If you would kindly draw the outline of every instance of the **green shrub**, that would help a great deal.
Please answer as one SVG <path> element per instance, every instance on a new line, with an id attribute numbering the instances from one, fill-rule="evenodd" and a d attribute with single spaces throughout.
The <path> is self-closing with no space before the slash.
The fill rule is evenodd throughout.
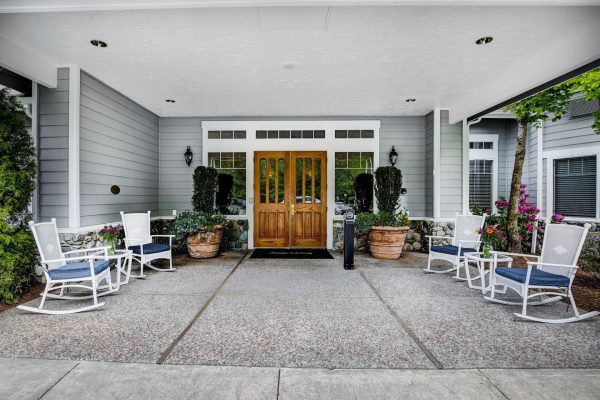
<path id="1" fill-rule="evenodd" d="M 410 222 L 408 212 L 403 211 L 393 214 L 389 214 L 384 211 L 377 213 L 373 213 L 369 212 L 357 214 L 355 224 L 355 232 L 360 235 L 368 233 L 372 226 L 409 226 Z"/>
<path id="2" fill-rule="evenodd" d="M 193 190 L 192 203 L 194 211 L 204 213 L 212 213 L 214 210 L 214 202 L 217 185 L 217 178 L 218 174 L 215 168 L 202 166 L 200 166 L 195 169 L 193 177 Z"/>
<path id="3" fill-rule="evenodd" d="M 596 232 L 589 232 L 581 252 L 580 257 L 578 263 L 582 270 L 585 271 L 598 274 L 600 271 L 600 233 Z"/>
<path id="4" fill-rule="evenodd" d="M 208 231 L 213 231 L 215 226 L 219 225 L 223 226 L 227 220 L 226 217 L 220 214 L 214 214 L 191 211 L 184 211 L 176 217 L 171 226 L 171 234 L 174 235 L 176 240 L 184 240 L 190 235 L 195 234 L 199 229 L 204 229 Z"/>
<path id="5" fill-rule="evenodd" d="M 27 221 L 31 218 L 28 208 L 35 185 L 36 167 L 35 149 L 33 145 L 33 141 L 27 129 L 27 118 L 20 103 L 5 90 L 0 90 L 0 303 L 10 303 L 17 302 L 18 298 L 33 280 L 33 270 L 35 263 L 35 247 L 33 238 L 27 227 Z"/>
<path id="6" fill-rule="evenodd" d="M 392 166 L 388 166 L 384 167 L 379 167 L 375 172 L 375 192 L 377 200 L 377 205 L 379 210 L 388 214 L 388 215 L 394 215 L 400 206 L 399 200 L 401 195 L 405 192 L 402 187 L 402 175 L 400 170 Z"/>

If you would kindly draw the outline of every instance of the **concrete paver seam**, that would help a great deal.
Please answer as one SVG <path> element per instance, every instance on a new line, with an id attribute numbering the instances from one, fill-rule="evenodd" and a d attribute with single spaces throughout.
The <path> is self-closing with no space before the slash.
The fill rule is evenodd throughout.
<path id="1" fill-rule="evenodd" d="M 179 343 L 199 318 L 206 309 L 212 302 L 218 293 L 233 274 L 246 258 L 248 254 L 248 251 L 246 251 L 243 256 L 235 265 L 225 278 L 205 303 L 186 326 L 183 330 L 167 348 L 161 355 L 155 364 L 163 364 L 164 362 Z"/>
<path id="2" fill-rule="evenodd" d="M 36 400 L 40 400 L 42 399 L 57 385 L 72 371 L 81 364 L 78 362 L 71 368 L 61 377 Z"/>
<path id="3" fill-rule="evenodd" d="M 496 385 L 485 372 L 478 368 L 477 371 L 495 388 L 496 388 L 501 395 L 508 400 L 510 400 L 510 398 L 503 392 L 501 388 Z"/>
<path id="4" fill-rule="evenodd" d="M 438 369 L 445 369 L 441 363 L 408 326 L 392 308 L 387 303 L 380 294 L 362 272 L 363 271 L 359 271 L 360 275 L 364 281 L 374 293 L 387 310 L 397 321 L 408 335 L 428 358 L 434 365 Z"/>

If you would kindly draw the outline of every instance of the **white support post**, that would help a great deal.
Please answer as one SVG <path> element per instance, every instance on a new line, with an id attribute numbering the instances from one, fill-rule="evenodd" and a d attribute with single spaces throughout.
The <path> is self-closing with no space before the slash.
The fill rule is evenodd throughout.
<path id="1" fill-rule="evenodd" d="M 433 171 L 433 215 L 434 219 L 439 219 L 441 215 L 441 179 L 441 126 L 441 108 L 434 108 L 434 115 L 433 138 L 433 156 L 434 160 Z"/>
<path id="2" fill-rule="evenodd" d="M 31 134 L 33 138 L 36 154 L 36 175 L 37 183 L 33 193 L 32 204 L 32 214 L 34 221 L 38 221 L 39 215 L 39 189 L 41 180 L 40 180 L 39 157 L 39 136 L 38 132 L 39 128 L 38 95 L 38 85 L 36 82 L 32 82 L 32 87 L 31 120 Z"/>
<path id="3" fill-rule="evenodd" d="M 543 210 L 542 215 L 548 216 L 548 213 L 543 208 L 543 121 L 540 126 L 537 130 L 537 157 L 536 194 L 536 205 L 538 209 Z"/>
<path id="4" fill-rule="evenodd" d="M 463 135 L 462 158 L 462 198 L 463 202 L 462 213 L 464 215 L 468 214 L 469 210 L 469 142 L 469 138 L 470 126 L 465 118 L 462 123 Z"/>
<path id="5" fill-rule="evenodd" d="M 69 204 L 68 208 L 69 216 L 69 227 L 76 228 L 80 226 L 80 159 L 79 155 L 80 149 L 80 132 L 79 128 L 80 118 L 80 67 L 72 65 L 69 68 L 69 117 L 69 149 L 68 153 L 69 157 L 68 164 L 69 169 L 68 180 L 68 194 Z"/>

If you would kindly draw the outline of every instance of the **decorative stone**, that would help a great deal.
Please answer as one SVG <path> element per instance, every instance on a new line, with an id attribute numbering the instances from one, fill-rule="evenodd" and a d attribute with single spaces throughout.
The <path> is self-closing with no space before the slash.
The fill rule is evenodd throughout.
<path id="1" fill-rule="evenodd" d="M 410 241 L 414 239 L 415 232 L 412 229 L 408 231 L 406 239 L 408 241 Z"/>
<path id="2" fill-rule="evenodd" d="M 413 233 L 414 241 L 416 242 L 420 242 L 421 240 L 421 234 L 417 232 L 415 232 Z"/>
<path id="3" fill-rule="evenodd" d="M 419 251 L 422 247 L 422 246 L 420 242 L 416 242 L 412 243 L 412 249 L 415 251 Z"/>

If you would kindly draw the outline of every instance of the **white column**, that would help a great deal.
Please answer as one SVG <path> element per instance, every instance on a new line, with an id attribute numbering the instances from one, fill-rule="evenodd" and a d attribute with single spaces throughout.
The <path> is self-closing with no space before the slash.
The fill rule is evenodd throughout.
<path id="1" fill-rule="evenodd" d="M 468 120 L 463 120 L 462 127 L 463 140 L 462 153 L 462 205 L 462 214 L 465 215 L 469 212 L 469 138 L 470 126 L 467 121 Z"/>
<path id="2" fill-rule="evenodd" d="M 69 214 L 69 227 L 74 228 L 80 227 L 80 158 L 79 154 L 80 150 L 80 133 L 79 129 L 80 117 L 80 68 L 72 64 L 69 68 L 69 108 L 69 149 L 68 153 L 69 157 L 68 165 L 69 169 L 68 180 L 68 194 L 69 204 L 68 208 Z"/>
<path id="3" fill-rule="evenodd" d="M 441 214 L 441 194 L 440 190 L 441 184 L 440 177 L 441 179 L 441 109 L 437 107 L 434 111 L 433 142 L 433 216 L 435 219 L 439 219 Z"/>
<path id="4" fill-rule="evenodd" d="M 543 215 L 547 215 L 547 212 L 543 208 L 543 122 L 540 122 L 540 126 L 537 130 L 537 168 L 536 183 L 537 188 L 536 193 L 536 205 L 538 209 L 543 210 Z"/>

